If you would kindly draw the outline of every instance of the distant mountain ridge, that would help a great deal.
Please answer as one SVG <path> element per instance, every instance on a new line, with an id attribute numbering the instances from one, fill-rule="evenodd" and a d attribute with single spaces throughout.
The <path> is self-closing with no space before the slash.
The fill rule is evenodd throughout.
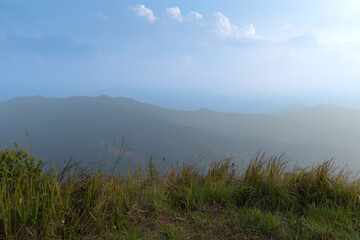
<path id="1" fill-rule="evenodd" d="M 98 97 L 74 97 L 66 98 L 24 97 L 0 102 L 0 147 L 9 146 L 15 141 L 26 147 L 30 144 L 35 155 L 50 160 L 61 162 L 73 153 L 75 158 L 82 161 L 97 161 L 103 158 L 105 146 L 109 146 L 106 155 L 110 160 L 115 157 L 111 154 L 119 151 L 121 138 L 125 135 L 126 143 L 131 147 L 126 157 L 144 161 L 152 154 L 160 161 L 164 157 L 169 161 L 191 161 L 200 165 L 232 155 L 239 164 L 243 159 L 247 160 L 259 150 L 274 154 L 284 152 L 292 160 L 303 165 L 332 158 L 360 170 L 358 162 L 360 154 L 359 146 L 360 126 L 360 111 L 331 105 L 320 105 L 313 107 L 306 107 L 270 114 L 223 113 L 204 109 L 194 111 L 172 110 L 126 98 L 118 97 L 114 98 L 103 95 Z M 204 154 L 208 156 L 200 161 L 197 156 Z"/>
<path id="2" fill-rule="evenodd" d="M 122 87 L 113 87 L 97 91 L 90 94 L 92 96 L 97 96 L 104 93 L 110 96 L 121 96 L 141 100 L 139 101 L 153 104 L 167 108 L 181 110 L 211 109 L 213 110 L 223 112 L 236 112 L 253 113 L 272 112 L 281 109 L 284 105 L 282 99 L 262 98 L 258 96 L 255 97 L 251 94 L 235 96 L 205 92 L 197 90 L 176 90 L 172 89 L 160 90 L 153 90 L 138 88 L 133 88 L 121 86 Z"/>

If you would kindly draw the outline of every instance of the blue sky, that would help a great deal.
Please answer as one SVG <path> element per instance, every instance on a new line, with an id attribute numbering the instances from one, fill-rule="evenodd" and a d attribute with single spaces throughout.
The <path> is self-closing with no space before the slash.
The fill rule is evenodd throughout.
<path id="1" fill-rule="evenodd" d="M 92 95 L 108 88 L 137 88 L 153 90 L 199 91 L 207 93 L 267 99 L 281 98 L 289 104 L 293 102 L 320 103 L 333 103 L 360 107 L 360 0 L 310 0 L 296 1 L 274 0 L 232 0 L 228 1 L 200 0 L 139 1 L 127 0 L 80 0 L 76 1 L 16 0 L 0 0 L 0 100 L 21 96 L 40 95 L 60 97 L 78 95 Z"/>

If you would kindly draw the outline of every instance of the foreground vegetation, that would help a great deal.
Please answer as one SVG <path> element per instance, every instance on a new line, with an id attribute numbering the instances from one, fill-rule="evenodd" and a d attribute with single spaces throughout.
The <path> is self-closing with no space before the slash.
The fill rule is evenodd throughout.
<path id="1" fill-rule="evenodd" d="M 351 180 L 348 173 L 335 170 L 331 161 L 306 169 L 298 168 L 288 171 L 282 156 L 271 156 L 259 155 L 253 159 L 247 168 L 241 171 L 236 169 L 229 159 L 213 163 L 206 173 L 202 173 L 194 167 L 184 166 L 178 169 L 169 169 L 159 174 L 150 159 L 148 166 L 131 171 L 123 172 L 120 176 L 102 173 L 100 169 L 94 173 L 85 171 L 75 164 L 70 163 L 63 169 L 42 170 L 43 161 L 38 161 L 26 151 L 15 146 L 15 149 L 5 148 L 0 151 L 0 239 L 360 239 L 360 197 L 359 180 Z"/>

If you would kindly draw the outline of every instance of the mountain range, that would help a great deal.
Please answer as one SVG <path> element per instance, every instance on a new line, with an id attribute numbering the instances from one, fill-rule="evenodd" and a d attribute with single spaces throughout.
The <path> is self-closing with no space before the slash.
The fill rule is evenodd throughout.
<path id="1" fill-rule="evenodd" d="M 11 146 L 13 142 L 18 142 L 20 146 L 31 150 L 35 156 L 46 159 L 49 164 L 63 164 L 64 160 L 71 157 L 78 161 L 100 162 L 103 158 L 111 162 L 121 157 L 132 164 L 145 163 L 152 154 L 155 162 L 180 163 L 184 162 L 201 166 L 205 166 L 213 160 L 219 160 L 231 156 L 234 162 L 240 166 L 258 152 L 265 152 L 269 154 L 284 154 L 288 161 L 295 162 L 299 165 L 308 165 L 333 158 L 337 166 L 346 166 L 353 171 L 359 170 L 360 145 L 360 110 L 340 107 L 335 105 L 319 105 L 312 107 L 293 107 L 275 113 L 259 114 L 226 113 L 203 109 L 192 111 L 174 110 L 140 102 L 132 99 L 120 97 L 103 96 L 96 97 L 71 97 L 67 98 L 23 97 L 0 102 L 0 147 Z"/>

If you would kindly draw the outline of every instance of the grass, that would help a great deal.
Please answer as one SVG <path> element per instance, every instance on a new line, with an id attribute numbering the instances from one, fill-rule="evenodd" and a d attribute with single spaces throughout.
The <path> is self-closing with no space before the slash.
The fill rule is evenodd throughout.
<path id="1" fill-rule="evenodd" d="M 351 180 L 348 173 L 336 169 L 330 160 L 311 168 L 296 168 L 289 170 L 282 156 L 273 156 L 257 155 L 243 171 L 237 170 L 228 158 L 219 162 L 213 162 L 206 173 L 202 173 L 194 167 L 184 166 L 178 169 L 170 169 L 160 175 L 150 159 L 147 167 L 140 167 L 121 176 L 103 173 L 100 169 L 96 173 L 87 171 L 74 164 L 69 164 L 62 170 L 54 169 L 44 172 L 42 169 L 43 161 L 38 161 L 27 152 L 15 145 L 15 149 L 5 148 L 0 151 L 0 239 L 149 239 L 360 239 L 360 197 L 359 180 Z"/>

